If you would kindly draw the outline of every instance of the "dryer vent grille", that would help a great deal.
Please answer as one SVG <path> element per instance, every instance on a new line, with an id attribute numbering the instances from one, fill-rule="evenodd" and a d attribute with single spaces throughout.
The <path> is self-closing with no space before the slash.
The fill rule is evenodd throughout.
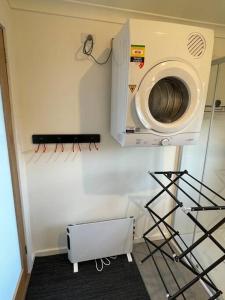
<path id="1" fill-rule="evenodd" d="M 206 43 L 204 38 L 201 34 L 197 33 L 191 33 L 188 38 L 187 45 L 189 51 L 191 55 L 197 58 L 201 57 L 204 53 L 206 48 Z"/>

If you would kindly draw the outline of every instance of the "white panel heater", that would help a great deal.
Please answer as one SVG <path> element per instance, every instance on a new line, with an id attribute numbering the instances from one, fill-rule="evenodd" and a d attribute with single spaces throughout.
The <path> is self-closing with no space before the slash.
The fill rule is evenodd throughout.
<path id="1" fill-rule="evenodd" d="M 133 241 L 134 217 L 127 217 L 129 218 L 124 218 L 107 220 L 87 223 L 76 224 L 67 226 L 67 239 L 68 257 L 70 261 L 74 266 L 74 272 L 78 272 L 78 262 L 102 258 L 112 256 L 123 254 L 127 254 L 128 261 L 132 261 L 131 254 L 133 247 Z"/>

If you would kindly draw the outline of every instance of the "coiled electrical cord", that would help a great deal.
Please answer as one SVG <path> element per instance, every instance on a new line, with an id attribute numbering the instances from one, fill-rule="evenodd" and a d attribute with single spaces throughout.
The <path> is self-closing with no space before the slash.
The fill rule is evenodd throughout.
<path id="1" fill-rule="evenodd" d="M 100 65 L 102 65 L 106 64 L 109 60 L 110 57 L 112 53 L 112 44 L 110 50 L 110 51 L 107 58 L 106 59 L 106 60 L 101 62 L 96 59 L 92 54 L 93 49 L 94 47 L 94 43 L 93 36 L 89 34 L 84 42 L 83 49 L 83 54 L 84 54 L 91 57 L 95 62 L 96 63 Z"/>
<path id="2" fill-rule="evenodd" d="M 96 270 L 99 272 L 101 272 L 103 270 L 104 266 L 105 264 L 105 266 L 109 266 L 111 263 L 110 259 L 114 259 L 114 261 L 117 257 L 118 256 L 113 256 L 111 257 L 99 259 L 95 259 Z M 98 266 L 98 260 L 100 264 L 100 266 Z"/>

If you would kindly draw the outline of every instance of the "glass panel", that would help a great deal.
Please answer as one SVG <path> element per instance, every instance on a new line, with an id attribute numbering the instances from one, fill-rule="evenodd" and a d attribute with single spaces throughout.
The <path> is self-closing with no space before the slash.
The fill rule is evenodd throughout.
<path id="1" fill-rule="evenodd" d="M 200 139 L 197 145 L 188 145 L 183 147 L 182 161 L 181 162 L 180 170 L 188 170 L 190 174 L 196 177 L 197 179 L 202 180 L 203 173 L 209 133 L 212 114 L 212 108 L 214 100 L 215 89 L 217 77 L 218 66 L 216 65 L 211 68 L 207 99 L 206 102 L 208 109 L 205 111 L 202 126 L 200 135 Z M 176 213 L 174 221 L 174 225 L 179 231 L 183 236 L 186 242 L 190 245 L 193 240 L 194 225 L 186 215 L 182 211 L 178 210 Z M 199 194 L 196 192 L 185 183 L 180 180 L 179 186 L 185 190 L 191 197 L 197 201 L 199 201 Z M 185 207 L 193 206 L 193 202 L 189 199 L 180 191 L 177 192 L 178 199 L 183 202 Z M 189 179 L 187 180 L 192 184 L 198 189 L 201 187 L 193 181 Z"/>
<path id="2" fill-rule="evenodd" d="M 21 271 L 21 263 L 19 247 L 18 236 L 15 212 L 13 195 L 11 177 L 8 154 L 4 120 L 3 109 L 2 105 L 1 90 L 0 93 L 0 299 L 9 300 L 13 299 L 13 297 Z"/>
<path id="3" fill-rule="evenodd" d="M 149 108 L 150 112 L 155 119 L 160 122 L 165 123 L 171 123 L 179 119 L 183 115 L 187 108 L 189 104 L 189 96 L 188 91 L 186 87 L 183 82 L 178 79 L 174 77 L 167 77 L 157 82 L 151 91 L 149 97 Z"/>
<path id="4" fill-rule="evenodd" d="M 221 101 L 220 107 L 215 107 L 213 115 L 206 160 L 203 180 L 205 184 L 212 188 L 215 191 L 222 196 L 225 197 L 225 112 L 224 108 L 225 104 L 225 63 L 219 65 L 218 77 L 215 96 L 215 99 Z M 222 255 L 222 252 L 208 239 L 195 250 L 200 261 L 205 267 L 211 264 Z M 198 220 L 203 224 L 205 228 L 209 229 L 224 217 L 224 210 L 220 211 L 198 212 Z M 210 275 L 215 281 L 219 288 L 225 292 L 224 284 L 225 272 L 224 262 L 218 268 L 211 272 Z M 225 227 L 223 224 L 213 235 L 225 248 Z M 203 189 L 202 192 L 219 205 L 225 205 L 224 201 L 214 195 L 206 189 Z M 202 232 L 198 229 L 196 229 L 195 240 L 202 236 Z M 201 205 L 210 205 L 202 196 L 200 200 Z"/>
<path id="5" fill-rule="evenodd" d="M 199 144 L 194 146 L 184 146 L 183 153 L 181 164 L 181 170 L 187 169 L 192 174 L 225 198 L 225 107 L 225 63 L 220 63 L 213 66 L 211 70 L 206 106 Z M 224 253 L 208 238 L 192 251 L 198 259 L 201 265 L 206 268 L 218 259 Z M 183 239 L 190 245 L 202 236 L 203 232 L 192 224 L 181 212 L 177 212 L 175 217 L 174 224 L 182 234 Z M 196 216 L 201 224 L 208 230 L 212 227 L 224 217 L 224 210 L 220 211 L 210 211 L 198 212 Z M 225 275 L 224 262 L 209 274 L 219 288 L 225 293 L 224 281 Z M 225 224 L 221 228 L 212 234 L 225 248 Z M 224 201 L 210 192 L 206 188 L 202 188 L 202 193 L 219 205 L 225 205 Z M 197 200 L 202 206 L 211 205 L 205 198 L 192 192 L 190 195 Z M 183 197 L 182 192 L 178 192 L 178 198 L 183 202 L 185 206 L 190 206 L 191 202 L 187 198 Z M 179 186 L 184 187 L 183 181 Z M 187 188 L 184 189 L 188 192 Z"/>
<path id="6" fill-rule="evenodd" d="M 211 128 L 208 147 L 205 167 L 203 181 L 205 183 L 219 194 L 225 197 L 225 129 L 225 109 L 224 111 L 225 103 L 225 63 L 219 65 L 218 77 L 215 95 L 215 100 L 216 98 Z M 218 220 L 218 216 L 222 214 L 218 212 L 212 212 L 208 215 L 199 213 L 199 220 L 208 223 L 205 225 L 210 226 Z M 206 190 L 202 191 L 207 194 L 213 201 L 215 198 L 215 202 L 223 206 L 225 202 L 218 198 L 216 198 Z M 208 204 L 201 196 L 201 204 L 204 205 Z M 216 105 L 219 101 L 220 105 L 218 106 Z"/>

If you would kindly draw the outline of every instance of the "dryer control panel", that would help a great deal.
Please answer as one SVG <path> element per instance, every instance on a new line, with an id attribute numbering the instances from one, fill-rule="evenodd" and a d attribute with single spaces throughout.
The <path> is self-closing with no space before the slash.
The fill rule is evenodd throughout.
<path id="1" fill-rule="evenodd" d="M 147 133 L 148 134 L 132 133 L 124 133 L 120 135 L 120 140 L 122 145 L 125 146 L 134 146 L 141 147 L 158 146 L 170 146 L 176 144 L 176 145 L 195 144 L 198 142 L 199 137 L 199 133 L 191 133 L 179 134 L 172 136 L 168 137 Z"/>

